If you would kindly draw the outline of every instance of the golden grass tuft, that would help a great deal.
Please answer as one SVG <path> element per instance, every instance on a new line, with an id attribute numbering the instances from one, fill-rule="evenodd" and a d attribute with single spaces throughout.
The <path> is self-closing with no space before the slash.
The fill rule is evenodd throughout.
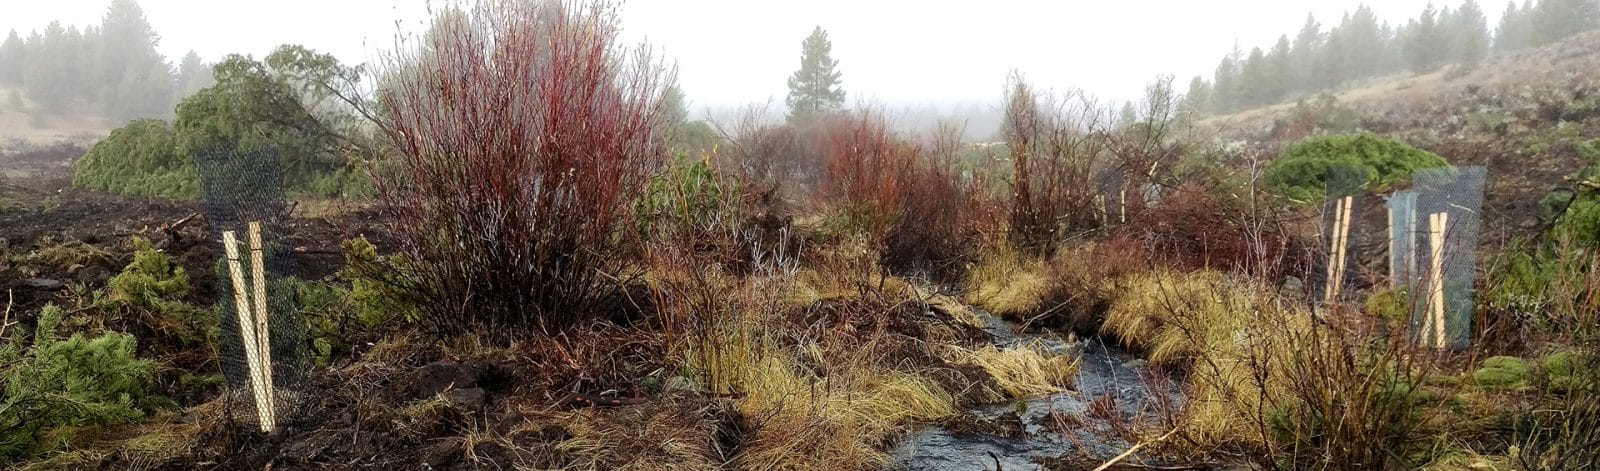
<path id="1" fill-rule="evenodd" d="M 87 266 L 97 264 L 104 264 L 114 259 L 114 255 L 102 248 L 74 240 L 61 241 L 49 236 L 40 239 L 37 243 L 38 248 L 25 256 L 22 260 L 32 263 L 37 263 L 63 270 L 67 270 L 76 265 Z"/>
<path id="2" fill-rule="evenodd" d="M 557 414 L 553 417 L 572 437 L 557 444 L 556 449 L 566 455 L 579 458 L 578 466 L 591 466 L 596 469 L 637 470 L 694 470 L 717 469 L 722 461 L 717 445 L 717 423 L 707 409 L 689 404 L 670 402 L 630 408 L 616 411 L 593 409 Z"/>
<path id="3" fill-rule="evenodd" d="M 1059 392 L 1071 384 L 1080 366 L 1080 361 L 1067 355 L 1050 355 L 1037 346 L 1028 346 L 1005 348 L 989 346 L 971 350 L 955 346 L 947 346 L 944 353 L 946 360 L 953 363 L 980 367 L 991 376 L 997 385 L 1011 398 L 1025 398 L 1042 396 Z"/>
<path id="4" fill-rule="evenodd" d="M 1214 271 L 1187 272 L 1161 271 L 1128 275 L 1107 313 L 1101 330 L 1132 346 L 1146 350 L 1148 360 L 1155 364 L 1188 365 L 1191 369 L 1186 409 L 1180 430 L 1188 447 L 1208 451 L 1229 443 L 1245 443 L 1251 446 L 1266 446 L 1265 437 L 1254 431 L 1271 418 L 1264 416 L 1296 403 L 1289 389 L 1290 364 L 1299 356 L 1324 354 L 1330 352 L 1308 352 L 1302 342 L 1313 334 L 1309 313 L 1288 308 L 1285 303 L 1248 281 Z"/>
<path id="5" fill-rule="evenodd" d="M 1259 305 L 1260 293 L 1243 281 L 1232 279 L 1218 272 L 1206 271 L 1190 273 L 1160 271 L 1132 275 L 1125 280 L 1117 298 L 1111 303 L 1101 329 L 1128 345 L 1147 350 L 1151 363 L 1170 364 L 1192 361 L 1202 355 L 1232 348 L 1237 341 L 1236 335 L 1264 308 L 1276 308 Z"/>
<path id="6" fill-rule="evenodd" d="M 733 402 L 744 418 L 746 429 L 750 431 L 741 453 L 732 460 L 735 469 L 867 469 L 881 467 L 889 458 L 879 449 L 911 421 L 936 419 L 954 413 L 954 397 L 932 382 L 917 375 L 865 361 L 829 368 L 832 373 L 824 379 L 795 360 L 803 354 L 783 349 L 764 337 L 735 335 L 717 342 L 716 354 L 697 358 L 715 358 L 716 362 L 695 364 L 696 357 L 689 357 L 689 368 L 700 371 L 716 369 L 710 377 L 723 378 L 710 386 L 739 397 Z M 816 357 L 820 348 L 808 344 L 798 349 Z M 747 329 L 731 329 L 727 332 L 751 332 Z"/>
<path id="7" fill-rule="evenodd" d="M 1049 287 L 1045 264 L 1038 260 L 1032 260 L 1020 253 L 1009 249 L 1001 249 L 992 254 L 970 270 L 966 283 L 966 301 L 1001 317 L 1018 318 L 1035 312 L 1041 308 Z"/>

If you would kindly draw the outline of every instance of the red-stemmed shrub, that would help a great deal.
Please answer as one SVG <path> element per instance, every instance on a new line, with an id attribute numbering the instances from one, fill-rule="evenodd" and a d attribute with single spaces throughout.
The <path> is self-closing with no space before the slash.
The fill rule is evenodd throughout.
<path id="1" fill-rule="evenodd" d="M 524 328 L 557 329 L 594 314 L 596 301 L 615 285 L 612 277 L 630 258 L 621 254 L 632 218 L 630 211 L 650 171 L 659 164 L 665 148 L 655 132 L 660 115 L 660 92 L 672 77 L 644 52 L 629 52 L 618 46 L 615 9 L 609 5 L 530 1 L 480 2 L 467 16 L 455 11 L 425 36 L 421 44 L 390 58 L 391 73 L 381 97 L 390 116 L 401 169 L 394 178 L 379 178 L 383 206 L 394 215 L 392 227 L 398 251 L 409 259 L 404 287 L 420 298 L 422 325 L 444 333 L 476 332 L 501 339 Z"/>
<path id="2" fill-rule="evenodd" d="M 1173 188 L 1161 199 L 1142 211 L 1134 214 L 1129 224 L 1118 227 L 1112 238 L 1135 241 L 1144 246 L 1153 263 L 1188 270 L 1210 269 L 1231 271 L 1271 279 L 1303 274 L 1306 266 L 1301 257 L 1309 248 L 1304 240 L 1296 239 L 1284 224 L 1270 219 L 1259 222 L 1252 217 L 1246 202 L 1219 194 L 1218 190 L 1198 183 L 1186 183 Z"/>
<path id="3" fill-rule="evenodd" d="M 960 142 L 946 139 L 934 143 L 933 150 L 897 136 L 880 115 L 868 111 L 853 115 L 833 117 L 823 124 L 824 146 L 823 158 L 827 165 L 826 177 L 821 184 L 821 198 L 842 212 L 852 229 L 863 235 L 880 250 L 880 261 L 892 271 L 954 279 L 977 245 L 985 206 L 980 201 L 980 188 L 956 169 L 953 156 Z"/>
<path id="4" fill-rule="evenodd" d="M 882 118 L 867 112 L 856 115 L 830 118 L 824 130 L 825 142 L 824 155 L 827 171 L 822 187 L 822 197 L 840 206 L 847 214 L 853 228 L 880 238 L 900 214 L 902 207 L 902 184 L 911 177 L 920 156 L 920 150 L 914 145 L 896 138 Z"/>

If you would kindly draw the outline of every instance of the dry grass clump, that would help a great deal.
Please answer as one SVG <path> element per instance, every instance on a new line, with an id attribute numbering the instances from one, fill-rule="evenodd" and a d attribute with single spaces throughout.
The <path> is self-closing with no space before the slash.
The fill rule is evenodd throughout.
<path id="1" fill-rule="evenodd" d="M 556 414 L 549 418 L 555 423 L 560 423 L 570 437 L 554 447 L 563 454 L 577 458 L 571 467 L 597 469 L 634 470 L 695 470 L 718 469 L 727 458 L 719 440 L 727 419 L 732 419 L 724 403 L 716 402 L 698 404 L 679 400 L 662 400 L 638 407 L 615 411 L 590 409 Z"/>
<path id="2" fill-rule="evenodd" d="M 954 413 L 954 401 L 950 394 L 924 377 L 866 362 L 830 369 L 835 373 L 824 378 L 801 366 L 796 353 L 779 347 L 769 340 L 727 339 L 717 364 L 690 367 L 721 370 L 713 376 L 726 379 L 728 388 L 739 397 L 733 401 L 744 419 L 747 434 L 741 450 L 731 463 L 739 469 L 867 469 L 883 465 L 889 459 L 879 448 L 910 421 L 935 419 Z"/>
<path id="3" fill-rule="evenodd" d="M 1028 398 L 1057 393 L 1070 386 L 1080 367 L 1080 361 L 1067 355 L 1050 354 L 1036 345 L 1002 348 L 987 346 L 975 349 L 968 349 L 953 345 L 946 347 L 944 354 L 947 361 L 957 364 L 981 367 L 1009 398 Z"/>
<path id="4" fill-rule="evenodd" d="M 647 277 L 657 294 L 656 306 L 669 330 L 669 357 L 711 394 L 732 397 L 731 406 L 738 411 L 738 445 L 729 450 L 728 463 L 739 469 L 868 469 L 882 466 L 889 459 L 880 449 L 909 422 L 939 418 L 954 412 L 954 397 L 940 385 L 916 373 L 919 364 L 938 361 L 914 345 L 921 330 L 915 323 L 913 301 L 920 299 L 910 284 L 879 271 L 875 252 L 847 238 L 838 245 L 803 252 L 806 269 L 783 253 L 760 259 L 749 275 L 737 276 L 711 265 L 676 266 L 664 256 Z"/>
<path id="5" fill-rule="evenodd" d="M 1050 282 L 1044 262 L 1029 257 L 1017 250 L 1003 248 L 994 252 L 970 270 L 967 277 L 965 299 L 968 303 L 986 310 L 998 316 L 1010 318 L 1019 318 L 1033 313 L 1043 307 Z"/>
<path id="6" fill-rule="evenodd" d="M 101 248 L 75 240 L 59 240 L 51 236 L 46 236 L 37 241 L 35 250 L 20 259 L 24 263 L 39 264 L 60 270 L 68 270 L 75 266 L 107 265 L 114 258 L 113 254 Z"/>
<path id="7" fill-rule="evenodd" d="M 848 237 L 831 246 L 815 248 L 802 255 L 802 264 L 794 273 L 793 282 L 785 288 L 784 305 L 793 308 L 809 306 L 819 301 L 831 299 L 857 299 L 877 293 L 896 296 L 913 294 L 912 286 L 903 279 L 891 275 L 880 267 L 880 256 L 867 239 L 859 237 Z"/>
<path id="8" fill-rule="evenodd" d="M 1150 362 L 1184 367 L 1188 372 L 1185 410 L 1174 419 L 1178 439 L 1164 446 L 1182 456 L 1244 455 L 1264 465 L 1301 468 L 1409 466 L 1439 454 L 1440 435 L 1456 429 L 1438 419 L 1453 395 L 1423 382 L 1434 369 L 1408 339 L 1401 325 L 1375 326 L 1364 314 L 1335 311 L 1316 315 L 1293 307 L 1249 280 L 1211 271 L 1185 273 L 1159 271 L 1128 276 L 1107 313 L 1103 330 L 1129 344 L 1147 350 Z"/>
<path id="9" fill-rule="evenodd" d="M 1191 361 L 1202 355 L 1233 348 L 1234 334 L 1242 329 L 1256 315 L 1258 296 L 1247 284 L 1217 272 L 1206 271 L 1189 273 L 1158 271 L 1130 276 L 1121 285 L 1120 295 L 1112 302 L 1106 314 L 1102 330 L 1111 334 L 1127 345 L 1146 350 L 1152 363 L 1169 364 Z"/>
<path id="10" fill-rule="evenodd" d="M 1290 400 L 1281 365 L 1258 361 L 1263 358 L 1284 358 L 1292 345 L 1286 341 L 1309 324 L 1303 316 L 1296 316 L 1246 282 L 1218 272 L 1207 271 L 1186 273 L 1165 270 L 1128 276 L 1108 310 L 1101 330 L 1130 346 L 1145 350 L 1151 363 L 1189 366 L 1188 405 L 1179 424 L 1185 442 L 1193 449 L 1212 450 L 1229 443 L 1248 442 L 1250 447 L 1267 446 L 1267 436 L 1253 432 L 1266 422 L 1265 411 Z"/>

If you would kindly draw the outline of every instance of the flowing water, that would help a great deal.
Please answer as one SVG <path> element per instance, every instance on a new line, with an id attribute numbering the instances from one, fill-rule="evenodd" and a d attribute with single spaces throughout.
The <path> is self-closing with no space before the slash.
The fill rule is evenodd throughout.
<path id="1" fill-rule="evenodd" d="M 1149 375 L 1142 361 L 1119 348 L 1095 338 L 1068 341 L 1046 336 L 1018 334 L 1014 324 L 979 311 L 996 345 L 1003 347 L 1031 344 L 1056 352 L 1070 354 L 1081 359 L 1074 389 L 1057 394 L 1020 401 L 979 406 L 963 411 L 978 420 L 1015 422 L 1014 413 L 1020 420 L 1024 434 L 1005 436 L 948 429 L 937 424 L 929 424 L 918 428 L 894 450 L 897 469 L 918 470 L 928 469 L 976 470 L 980 469 L 1031 470 L 1041 468 L 1036 459 L 1066 457 L 1087 460 L 1109 459 L 1132 446 L 1116 434 L 1112 419 L 1093 418 L 1089 410 L 1092 401 L 1109 394 L 1123 423 L 1151 413 L 1153 392 L 1176 403 L 1182 400 L 1174 386 L 1147 387 Z M 1053 426 L 1052 411 L 1081 418 L 1081 422 L 1064 428 L 1072 431 L 1072 438 L 1064 436 Z"/>

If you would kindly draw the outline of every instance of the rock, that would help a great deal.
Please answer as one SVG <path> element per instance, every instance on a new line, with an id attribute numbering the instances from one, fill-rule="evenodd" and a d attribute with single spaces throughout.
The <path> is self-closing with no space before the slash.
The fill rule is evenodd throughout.
<path id="1" fill-rule="evenodd" d="M 487 369 L 484 365 L 472 363 L 462 363 L 450 360 L 440 360 L 419 368 L 417 377 L 410 386 L 410 393 L 413 398 L 422 398 L 436 395 L 451 389 L 469 389 L 478 387 L 480 381 L 486 377 Z"/>
<path id="2" fill-rule="evenodd" d="M 33 278 L 25 281 L 24 285 L 33 289 L 47 291 L 56 291 L 64 288 L 64 283 L 58 280 L 41 278 Z"/>
<path id="3" fill-rule="evenodd" d="M 1304 298 L 1306 292 L 1305 284 L 1300 278 L 1289 276 L 1283 280 L 1279 290 L 1280 294 L 1285 296 L 1292 300 L 1300 300 Z"/>
<path id="4" fill-rule="evenodd" d="M 681 376 L 672 376 L 665 381 L 662 387 L 664 392 L 676 392 L 680 391 L 698 394 L 703 394 L 708 393 L 706 389 L 696 382 Z"/>
<path id="5" fill-rule="evenodd" d="M 87 266 L 76 272 L 74 278 L 79 282 L 88 285 L 95 285 L 102 284 L 108 281 L 111 276 L 110 272 L 104 268 L 97 266 Z"/>
<path id="6" fill-rule="evenodd" d="M 457 407 L 473 409 L 481 409 L 486 403 L 487 393 L 483 388 L 475 388 L 459 389 L 452 390 L 445 394 L 448 402 Z"/>

